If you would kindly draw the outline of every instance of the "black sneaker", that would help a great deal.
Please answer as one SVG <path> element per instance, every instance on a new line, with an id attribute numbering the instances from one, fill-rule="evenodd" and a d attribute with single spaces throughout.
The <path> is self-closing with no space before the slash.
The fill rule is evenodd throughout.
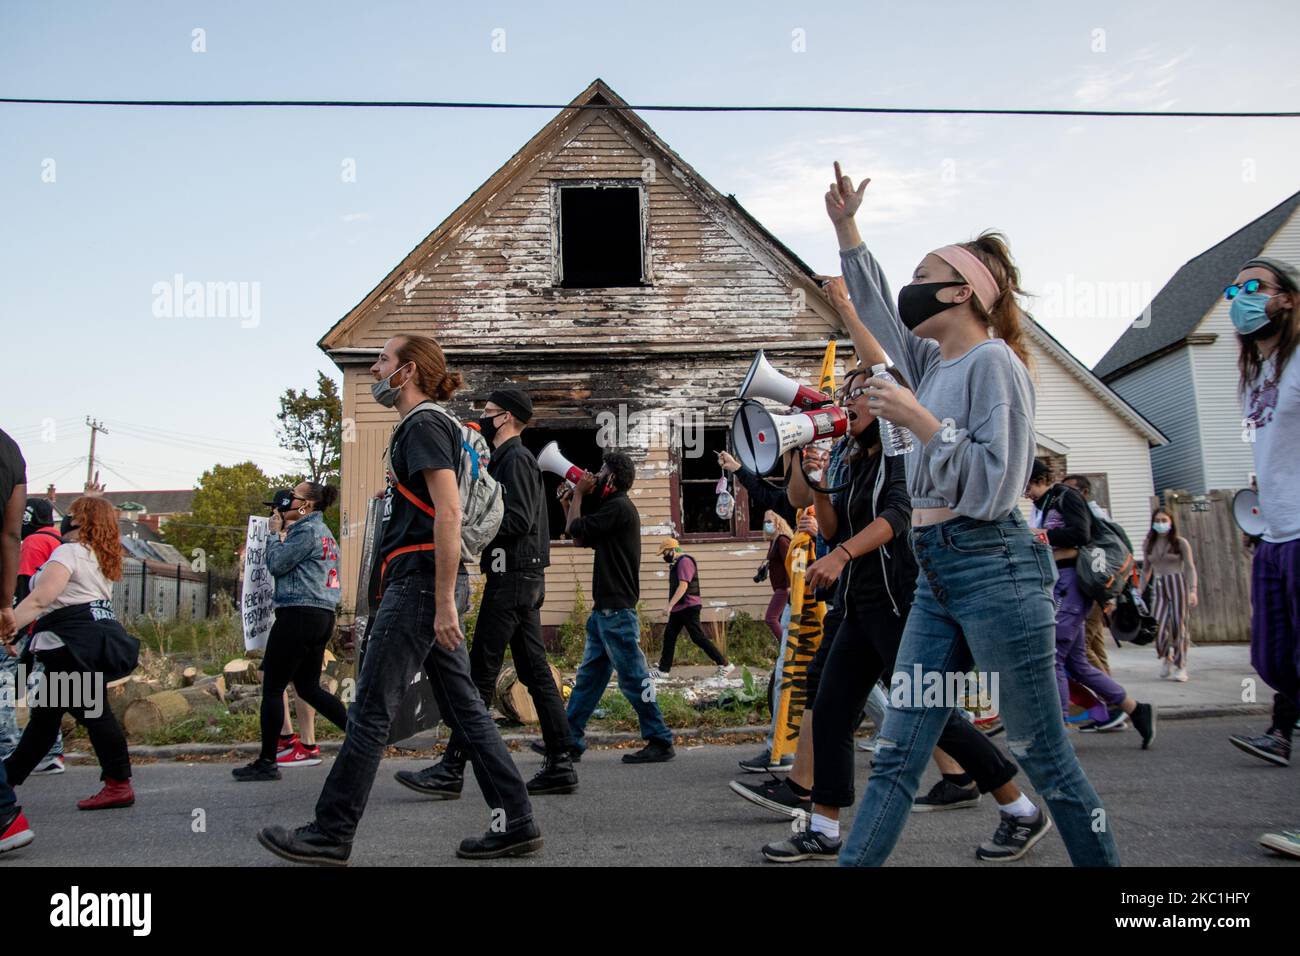
<path id="1" fill-rule="evenodd" d="M 789 839 L 768 844 L 763 848 L 762 853 L 765 859 L 772 862 L 789 863 L 807 860 L 837 860 L 841 846 L 841 840 L 833 840 L 827 836 L 809 828 L 797 832 Z"/>
<path id="2" fill-rule="evenodd" d="M 768 780 L 753 785 L 732 780 L 729 785 L 730 789 L 743 798 L 761 807 L 792 818 L 797 818 L 811 814 L 812 806 L 810 797 L 800 798 L 791 788 L 787 780 L 773 776 Z"/>
<path id="3" fill-rule="evenodd" d="M 1148 749 L 1150 744 L 1155 740 L 1157 729 L 1157 714 L 1152 704 L 1138 703 L 1131 716 L 1133 726 L 1140 733 L 1142 740 L 1142 749 Z"/>
<path id="4" fill-rule="evenodd" d="M 1108 709 L 1107 719 L 1103 721 L 1091 721 L 1080 726 L 1079 733 L 1092 733 L 1113 731 L 1122 729 L 1129 716 L 1120 708 Z"/>
<path id="5" fill-rule="evenodd" d="M 1288 766 L 1291 753 L 1291 743 L 1279 732 L 1274 730 L 1260 736 L 1232 735 L 1229 739 L 1232 744 L 1243 751 L 1279 766 Z"/>
<path id="6" fill-rule="evenodd" d="M 284 859 L 300 863 L 341 866 L 346 865 L 351 851 L 351 844 L 335 842 L 326 837 L 313 822 L 291 831 L 281 827 L 268 827 L 258 832 L 258 841 L 271 852 Z"/>
<path id="7" fill-rule="evenodd" d="M 1000 823 L 991 840 L 976 849 L 977 858 L 984 861 L 1003 862 L 1021 859 L 1052 827 L 1051 817 L 1039 806 L 1036 818 L 1019 817 L 1000 811 Z"/>
<path id="8" fill-rule="evenodd" d="M 548 756 L 548 751 L 546 745 L 542 742 L 533 741 L 529 746 L 532 751 L 543 756 Z M 569 760 L 573 763 L 581 762 L 583 750 L 575 748 L 570 748 L 568 755 Z"/>
<path id="9" fill-rule="evenodd" d="M 982 797 L 976 786 L 961 787 L 942 777 L 926 795 L 917 797 L 912 807 L 912 812 L 924 812 L 955 809 L 977 805 Z"/>
<path id="10" fill-rule="evenodd" d="M 527 791 L 530 795 L 567 794 L 575 792 L 578 788 L 578 779 L 571 761 L 567 755 L 548 756 L 541 769 L 527 784 Z"/>
<path id="11" fill-rule="evenodd" d="M 283 778 L 275 762 L 260 758 L 247 765 L 232 770 L 232 775 L 237 781 L 246 782 L 275 781 Z"/>
<path id="12" fill-rule="evenodd" d="M 792 768 L 794 761 L 794 754 L 788 754 L 774 765 L 771 760 L 771 751 L 766 749 L 755 757 L 747 760 L 739 761 L 738 765 L 742 771 L 749 773 L 768 773 L 787 772 Z"/>
<path id="13" fill-rule="evenodd" d="M 512 832 L 499 833 L 489 832 L 480 838 L 467 838 L 461 842 L 456 852 L 457 857 L 467 859 L 490 859 L 509 856 L 521 856 L 539 851 L 544 844 L 539 827 L 531 820 L 528 825 Z"/>
<path id="14" fill-rule="evenodd" d="M 444 800 L 455 800 L 460 798 L 464 780 L 464 766 L 449 765 L 444 760 L 418 771 L 398 770 L 394 776 L 399 783 L 427 797 Z"/>
<path id="15" fill-rule="evenodd" d="M 627 764 L 665 762 L 675 758 L 675 750 L 672 744 L 657 740 L 651 738 L 641 750 L 623 755 L 622 762 Z"/>

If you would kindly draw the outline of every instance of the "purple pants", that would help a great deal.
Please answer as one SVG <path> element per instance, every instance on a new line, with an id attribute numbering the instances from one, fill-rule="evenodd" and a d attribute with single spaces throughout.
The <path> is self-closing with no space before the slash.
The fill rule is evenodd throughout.
<path id="1" fill-rule="evenodd" d="M 1300 539 L 1282 543 L 1261 542 L 1257 547 L 1252 566 L 1252 580 L 1251 663 L 1267 684 L 1295 704 L 1300 696 Z"/>
<path id="2" fill-rule="evenodd" d="M 1072 680 L 1088 689 L 1110 708 L 1117 708 L 1127 696 L 1126 691 L 1108 675 L 1090 663 L 1086 655 L 1086 621 L 1093 602 L 1079 590 L 1075 569 L 1071 568 L 1060 568 L 1053 594 L 1057 606 L 1056 621 L 1056 672 L 1063 714 L 1069 717 L 1069 693 L 1068 682 Z"/>

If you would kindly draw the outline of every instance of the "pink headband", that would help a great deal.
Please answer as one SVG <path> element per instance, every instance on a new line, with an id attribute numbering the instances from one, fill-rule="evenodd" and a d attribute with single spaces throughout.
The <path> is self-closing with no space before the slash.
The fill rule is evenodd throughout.
<path id="1" fill-rule="evenodd" d="M 999 295 L 998 286 L 990 271 L 980 259 L 964 247 L 957 245 L 949 245 L 935 250 L 932 253 L 945 261 L 971 286 L 976 297 L 986 313 L 990 312 Z"/>

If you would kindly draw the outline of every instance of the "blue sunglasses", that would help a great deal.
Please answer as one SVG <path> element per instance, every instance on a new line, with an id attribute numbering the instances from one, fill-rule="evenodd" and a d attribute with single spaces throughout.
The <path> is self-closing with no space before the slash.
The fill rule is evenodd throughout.
<path id="1" fill-rule="evenodd" d="M 1239 284 L 1233 284 L 1226 287 L 1224 291 L 1224 296 L 1225 300 L 1230 301 L 1237 297 L 1240 293 L 1253 294 L 1258 292 L 1260 288 L 1266 285 L 1262 280 L 1256 279 L 1251 279 Z M 1270 285 L 1269 288 L 1276 288 Z"/>

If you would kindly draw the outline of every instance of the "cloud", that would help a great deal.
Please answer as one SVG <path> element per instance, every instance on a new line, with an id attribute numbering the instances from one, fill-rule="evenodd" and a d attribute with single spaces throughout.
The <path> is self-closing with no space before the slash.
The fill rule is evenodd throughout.
<path id="1" fill-rule="evenodd" d="M 1144 48 L 1117 66 L 1090 66 L 1084 69 L 1083 76 L 1074 81 L 1073 98 L 1079 108 L 1134 108 L 1158 110 L 1171 109 L 1178 101 L 1172 93 L 1179 65 L 1192 56 L 1192 48 L 1173 56 L 1161 56 L 1156 49 Z"/>
<path id="2" fill-rule="evenodd" d="M 369 220 L 373 218 L 371 214 L 366 212 L 354 212 L 343 214 L 340 218 L 343 223 L 349 223 Z"/>

